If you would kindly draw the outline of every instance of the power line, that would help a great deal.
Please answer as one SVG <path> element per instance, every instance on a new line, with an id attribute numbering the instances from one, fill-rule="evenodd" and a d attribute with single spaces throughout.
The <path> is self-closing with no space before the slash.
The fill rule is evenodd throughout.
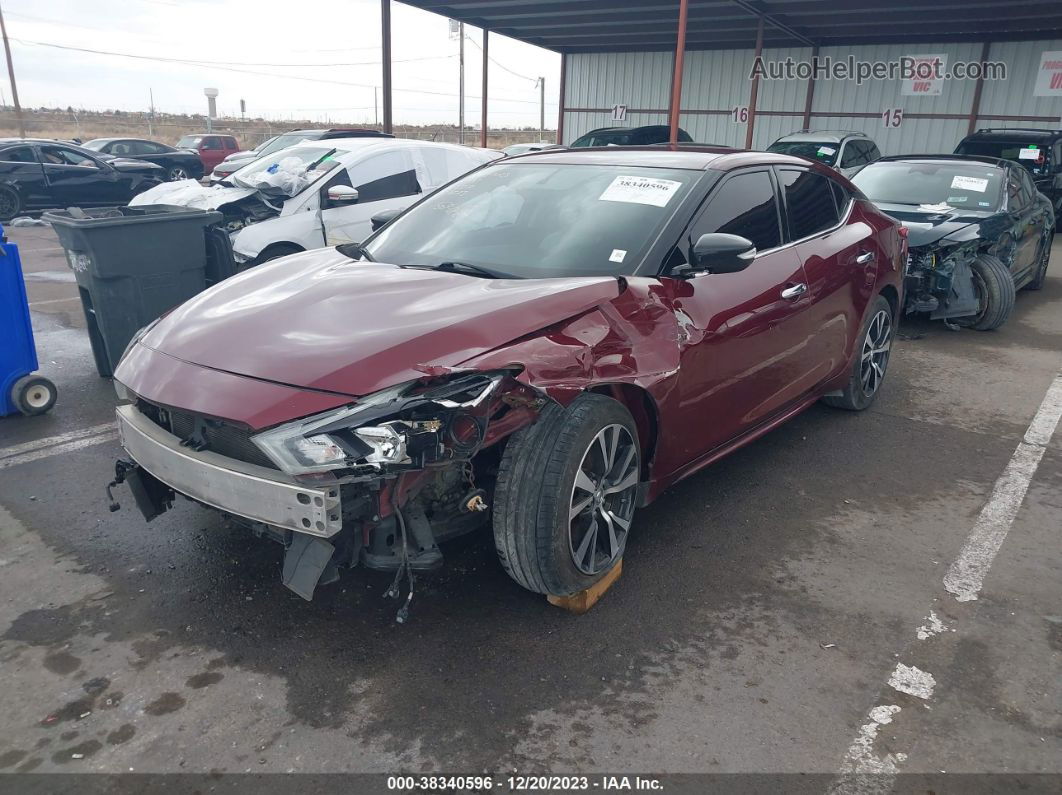
<path id="1" fill-rule="evenodd" d="M 377 85 L 295 75 L 289 75 L 238 68 L 209 62 L 125 53 L 76 47 L 21 39 L 11 38 L 11 41 L 22 45 L 47 47 L 56 49 L 90 54 L 167 63 L 174 63 L 195 68 L 213 69 L 238 73 L 315 83 L 339 85 L 369 89 L 375 89 Z M 450 97 L 459 96 L 455 93 L 393 87 L 393 91 L 418 94 Z M 499 99 L 495 101 L 538 105 L 535 101 L 512 99 Z M 470 96 L 472 100 L 480 97 Z"/>
<path id="2" fill-rule="evenodd" d="M 488 60 L 503 70 L 514 76 L 537 83 L 538 77 L 530 77 L 518 73 L 510 69 L 488 54 Z M 472 37 L 466 36 L 467 39 L 482 52 L 482 48 L 480 44 L 473 39 Z"/>

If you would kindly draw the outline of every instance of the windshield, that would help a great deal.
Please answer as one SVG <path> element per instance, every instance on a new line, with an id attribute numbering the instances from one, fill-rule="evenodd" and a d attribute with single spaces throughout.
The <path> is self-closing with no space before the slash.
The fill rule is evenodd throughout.
<path id="1" fill-rule="evenodd" d="M 365 247 L 373 259 L 401 265 L 433 267 L 445 262 L 460 262 L 522 278 L 630 274 L 636 268 L 663 227 L 702 173 L 696 171 L 610 165 L 584 165 L 524 162 L 510 162 L 476 171 L 430 196 L 368 240 Z"/>
<path id="2" fill-rule="evenodd" d="M 305 140 L 309 140 L 313 137 L 303 133 L 291 133 L 277 136 L 273 139 L 262 146 L 261 150 L 256 152 L 260 156 L 266 156 L 290 147 L 295 145 Z"/>
<path id="3" fill-rule="evenodd" d="M 832 166 L 836 163 L 837 155 L 840 149 L 840 144 L 832 142 L 789 141 L 791 142 L 776 142 L 767 148 L 768 152 L 802 157 Z"/>
<path id="4" fill-rule="evenodd" d="M 319 177 L 337 167 L 339 163 L 335 158 L 336 148 L 322 147 L 297 147 L 276 154 L 258 158 L 233 173 L 227 181 L 243 187 L 294 196 Z"/>
<path id="5" fill-rule="evenodd" d="M 94 139 L 80 145 L 84 148 L 95 151 L 101 151 L 103 147 L 108 143 L 109 139 Z"/>
<path id="6" fill-rule="evenodd" d="M 998 208 L 1001 195 L 1001 170 L 988 165 L 920 162 L 880 162 L 867 165 L 852 178 L 853 183 L 873 202 L 880 204 L 941 205 L 985 211 L 993 211 Z"/>
<path id="7" fill-rule="evenodd" d="M 201 141 L 203 136 L 187 135 L 180 138 L 176 145 L 177 148 L 185 148 L 196 149 Z"/>
<path id="8" fill-rule="evenodd" d="M 578 139 L 570 145 L 572 147 L 593 147 L 616 146 L 625 146 L 634 144 L 634 136 L 628 132 L 608 132 L 604 133 L 598 133 L 588 134 Z"/>
<path id="9" fill-rule="evenodd" d="M 1035 176 L 1045 176 L 1051 173 L 1051 161 L 1050 148 L 1021 142 L 993 140 L 989 141 L 969 141 L 961 143 L 956 150 L 956 154 L 987 156 L 1010 160 L 1019 163 L 1027 168 Z"/>

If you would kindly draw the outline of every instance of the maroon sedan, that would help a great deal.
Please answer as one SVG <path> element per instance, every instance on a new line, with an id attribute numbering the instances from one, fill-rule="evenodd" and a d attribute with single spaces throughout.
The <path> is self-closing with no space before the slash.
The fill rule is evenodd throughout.
<path id="1" fill-rule="evenodd" d="M 494 162 L 433 193 L 386 224 L 364 243 L 288 256 L 220 283 L 142 331 L 117 368 L 119 429 L 129 457 L 117 466 L 148 519 L 165 510 L 179 493 L 286 545 L 282 581 L 305 598 L 355 564 L 395 572 L 395 595 L 403 577 L 443 564 L 438 543 L 491 521 L 501 565 L 521 586 L 540 593 L 571 594 L 598 581 L 621 557 L 637 511 L 671 485 L 775 427 L 820 399 L 842 409 L 861 410 L 873 403 L 885 376 L 901 293 L 906 246 L 897 224 L 872 206 L 847 180 L 825 167 L 789 156 L 721 149 L 662 150 L 655 147 L 541 152 Z"/>

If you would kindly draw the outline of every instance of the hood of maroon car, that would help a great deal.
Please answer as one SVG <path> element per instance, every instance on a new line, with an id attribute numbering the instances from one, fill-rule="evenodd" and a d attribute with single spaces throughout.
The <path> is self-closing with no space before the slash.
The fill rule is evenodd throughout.
<path id="1" fill-rule="evenodd" d="M 497 280 L 439 271 L 402 268 L 389 264 L 355 261 L 329 248 L 277 260 L 229 279 L 178 307 L 153 327 L 141 340 L 142 345 L 184 361 L 230 373 L 300 387 L 359 396 L 423 376 L 429 366 L 451 367 L 508 342 L 578 314 L 618 296 L 620 283 L 611 277 Z"/>

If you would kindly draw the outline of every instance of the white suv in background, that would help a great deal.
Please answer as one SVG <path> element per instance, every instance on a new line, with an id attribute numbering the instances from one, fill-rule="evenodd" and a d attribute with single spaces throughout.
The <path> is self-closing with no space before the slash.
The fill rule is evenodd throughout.
<path id="1" fill-rule="evenodd" d="M 779 138 L 767 148 L 768 152 L 799 156 L 830 166 L 845 176 L 850 177 L 861 167 L 880 158 L 881 154 L 874 141 L 864 133 L 856 131 L 834 130 L 802 130 Z"/>
<path id="2" fill-rule="evenodd" d="M 192 181 L 168 183 L 139 195 L 130 204 L 167 204 L 222 211 L 238 262 L 255 264 L 305 250 L 364 240 L 371 231 L 371 218 L 381 212 L 403 209 L 427 193 L 502 155 L 495 151 L 434 142 L 381 138 L 341 138 L 304 142 L 250 162 L 218 184 L 206 188 Z"/>

